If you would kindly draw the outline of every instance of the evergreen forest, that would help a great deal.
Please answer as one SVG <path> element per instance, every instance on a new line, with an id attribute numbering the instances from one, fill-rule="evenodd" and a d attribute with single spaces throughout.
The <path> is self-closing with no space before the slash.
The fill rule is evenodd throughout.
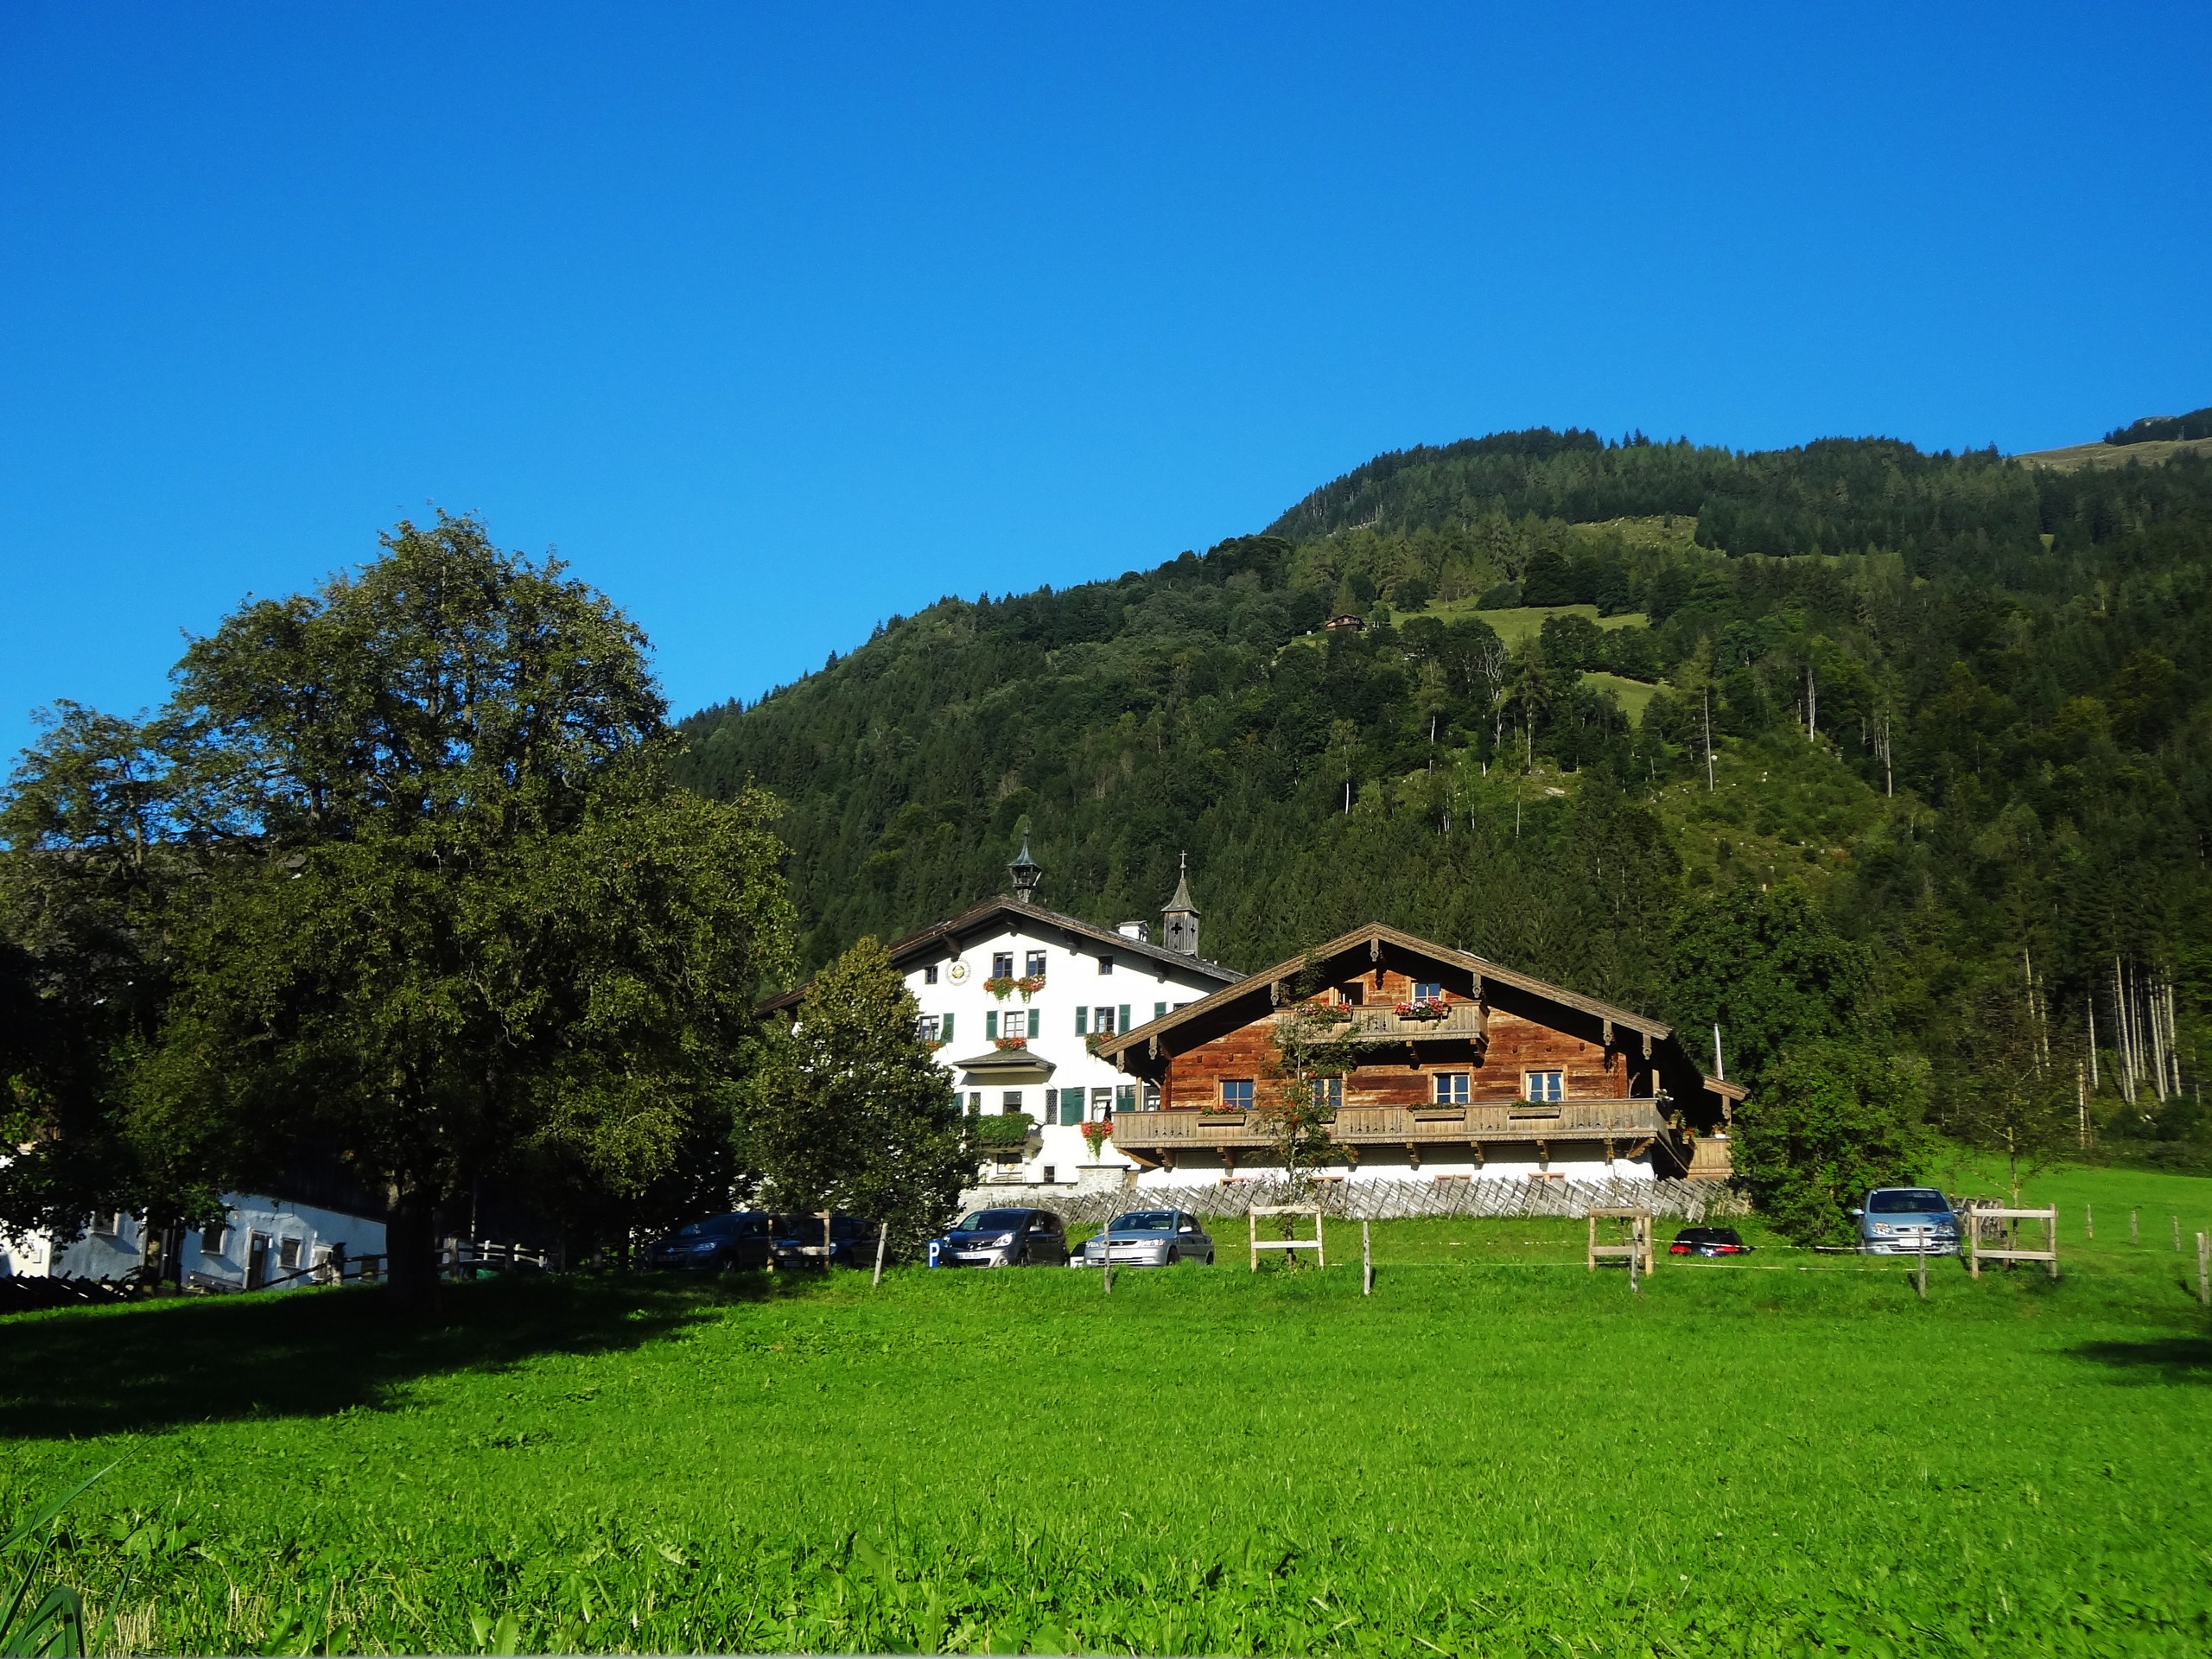
<path id="1" fill-rule="evenodd" d="M 718 800 L 757 785 L 780 797 L 804 963 L 821 965 L 862 935 L 899 936 L 995 893 L 1022 838 L 1047 868 L 1044 902 L 1102 925 L 1155 916 L 1187 852 L 1208 957 L 1252 969 L 1375 918 L 1699 1030 L 1722 1026 L 1732 1075 L 1758 1084 L 1793 1046 L 1842 1042 L 1914 1078 L 1938 1126 L 2017 1136 L 2020 1096 L 2034 1096 L 2044 1137 L 2182 1167 L 2209 1162 L 2199 1072 L 2212 980 L 2212 459 L 2072 472 L 1869 438 L 1761 453 L 1541 429 L 1383 454 L 1316 490 L 1259 532 L 1068 590 L 942 599 L 755 705 L 712 707 L 686 720 L 676 775 Z"/>

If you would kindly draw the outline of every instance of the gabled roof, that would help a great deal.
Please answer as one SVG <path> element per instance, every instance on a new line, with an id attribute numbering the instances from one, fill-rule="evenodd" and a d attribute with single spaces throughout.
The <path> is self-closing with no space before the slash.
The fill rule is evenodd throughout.
<path id="1" fill-rule="evenodd" d="M 1380 923 L 1368 925 L 1245 978 L 1204 999 L 1098 1044 L 1097 1052 L 1126 1071 L 1144 1076 L 1160 1052 L 1180 1052 L 1257 1020 L 1293 995 L 1291 984 L 1311 969 L 1327 982 L 1378 966 L 1439 969 L 1461 995 L 1478 994 L 1494 1006 L 1536 1017 L 1565 1029 L 1583 1029 L 1611 1046 L 1622 1031 L 1636 1035 L 1657 1063 L 1671 1092 L 1681 1097 L 1702 1090 L 1738 1102 L 1745 1093 L 1738 1085 L 1705 1078 L 1669 1024 L 1502 966 L 1478 955 L 1439 945 Z"/>
<path id="2" fill-rule="evenodd" d="M 896 940 L 886 949 L 894 963 L 902 970 L 935 960 L 959 949 L 965 939 L 995 935 L 1013 924 L 1033 934 L 1060 933 L 1071 941 L 1107 947 L 1116 957 L 1142 959 L 1229 987 L 1243 977 L 1232 969 L 1141 940 L 1000 894 L 951 918 Z M 804 985 L 763 1003 L 763 1013 L 781 1012 L 797 1006 L 807 988 Z"/>

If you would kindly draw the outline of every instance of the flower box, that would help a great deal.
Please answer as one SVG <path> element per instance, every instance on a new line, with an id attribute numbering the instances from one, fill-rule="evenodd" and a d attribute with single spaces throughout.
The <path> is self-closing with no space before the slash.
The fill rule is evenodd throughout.
<path id="1" fill-rule="evenodd" d="M 1423 1022 L 1438 1022 L 1448 1017 L 1448 1009 L 1442 1001 L 1424 1001 L 1398 1004 L 1393 1011 L 1399 1019 Z"/>
<path id="2" fill-rule="evenodd" d="M 1039 975 L 1024 976 L 1013 982 L 1013 988 L 1019 993 L 1025 1002 L 1030 1000 L 1035 993 L 1042 989 L 1046 983 L 1045 976 Z"/>
<path id="3" fill-rule="evenodd" d="M 1102 1147 L 1112 1134 L 1114 1126 L 1110 1118 L 1084 1122 L 1080 1127 L 1093 1160 L 1099 1157 Z"/>
<path id="4" fill-rule="evenodd" d="M 991 1039 L 995 1048 L 1002 1051 L 1027 1048 L 1027 1036 L 1002 1037 Z"/>
<path id="5" fill-rule="evenodd" d="M 1002 1001 L 1014 989 L 1017 982 L 1010 976 L 991 976 L 982 981 L 982 988 L 995 999 Z"/>

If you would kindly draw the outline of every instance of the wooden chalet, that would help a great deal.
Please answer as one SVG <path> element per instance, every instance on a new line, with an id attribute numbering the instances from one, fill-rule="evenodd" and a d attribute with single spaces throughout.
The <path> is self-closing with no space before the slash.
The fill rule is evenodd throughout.
<path id="1" fill-rule="evenodd" d="M 1116 1116 L 1113 1143 L 1158 1180 L 1259 1173 L 1274 1160 L 1267 1108 L 1283 1087 L 1274 1028 L 1300 1002 L 1313 1006 L 1351 1047 L 1357 1065 L 1339 1078 L 1315 1080 L 1316 1101 L 1334 1110 L 1330 1136 L 1341 1152 L 1338 1174 L 1424 1174 L 1448 1179 L 1521 1175 L 1725 1178 L 1731 1173 L 1725 1130 L 1743 1090 L 1705 1075 L 1669 1025 L 1381 925 L 1370 925 L 1101 1043 L 1100 1054 L 1145 1082 L 1146 1110 Z"/>

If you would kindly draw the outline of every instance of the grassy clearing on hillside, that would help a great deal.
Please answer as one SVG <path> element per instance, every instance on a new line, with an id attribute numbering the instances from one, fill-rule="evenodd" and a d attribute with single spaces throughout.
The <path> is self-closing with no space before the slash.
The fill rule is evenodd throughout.
<path id="1" fill-rule="evenodd" d="M 1109 1299 L 1090 1273 L 895 1274 L 887 1280 L 558 1281 L 465 1287 L 441 1329 L 395 1329 L 353 1291 L 29 1316 L 0 1323 L 0 1503 L 8 1510 L 118 1455 L 124 1465 L 79 1504 L 62 1558 L 137 1649 L 479 1650 L 506 1628 L 535 1649 L 948 1649 L 1396 1653 L 2202 1653 L 2212 1642 L 2212 1471 L 2205 1446 L 2212 1350 L 2166 1218 L 2212 1229 L 2212 1181 L 2088 1170 L 2042 1184 L 2064 1207 L 2065 1280 L 1936 1268 L 1923 1305 L 1901 1265 L 1765 1248 L 1742 1264 L 1663 1265 L 1643 1296 L 1580 1267 L 1579 1223 L 1444 1221 L 1377 1225 L 1377 1294 L 1361 1299 L 1354 1266 L 1254 1276 L 1230 1266 L 1120 1275 Z M 2144 1243 L 2126 1243 L 2128 1205 L 2143 1210 Z M 2097 1240 L 2082 1239 L 2082 1203 L 2096 1204 Z"/>

